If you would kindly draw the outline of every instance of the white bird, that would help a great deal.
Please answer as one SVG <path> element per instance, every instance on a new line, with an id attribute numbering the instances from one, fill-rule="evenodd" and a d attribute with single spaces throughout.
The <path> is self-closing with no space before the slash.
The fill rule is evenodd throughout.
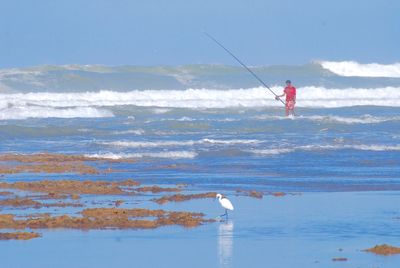
<path id="1" fill-rule="evenodd" d="M 232 204 L 229 199 L 228 199 L 224 197 L 223 198 L 221 194 L 217 194 L 216 197 L 217 199 L 218 197 L 219 202 L 221 205 L 225 210 L 225 214 L 221 215 L 221 217 L 223 216 L 227 216 L 225 217 L 228 218 L 228 210 L 234 210 L 234 208 Z"/>

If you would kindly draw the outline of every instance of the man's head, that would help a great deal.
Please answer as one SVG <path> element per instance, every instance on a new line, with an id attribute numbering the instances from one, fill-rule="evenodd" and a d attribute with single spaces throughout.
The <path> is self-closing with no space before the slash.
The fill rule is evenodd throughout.
<path id="1" fill-rule="evenodd" d="M 286 80 L 286 85 L 290 86 L 291 85 L 291 81 L 290 80 Z"/>

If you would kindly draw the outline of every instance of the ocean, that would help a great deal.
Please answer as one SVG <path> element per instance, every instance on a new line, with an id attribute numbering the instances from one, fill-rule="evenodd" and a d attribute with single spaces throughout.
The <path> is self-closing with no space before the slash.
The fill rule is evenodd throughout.
<path id="1" fill-rule="evenodd" d="M 120 267 L 127 266 L 130 249 L 138 250 L 141 262 L 152 261 L 147 267 L 159 267 L 160 263 L 175 263 L 175 267 L 245 267 L 249 262 L 264 263 L 262 248 L 274 249 L 269 254 L 271 267 L 316 267 L 337 267 L 329 259 L 344 254 L 336 250 L 342 247 L 357 265 L 375 264 L 381 267 L 396 267 L 396 262 L 383 262 L 377 257 L 366 257 L 360 250 L 380 242 L 394 242 L 400 233 L 396 204 L 400 188 L 400 64 L 387 65 L 321 61 L 297 66 L 251 66 L 252 70 L 278 94 L 282 94 L 285 80 L 290 79 L 297 90 L 296 117 L 285 117 L 284 107 L 244 69 L 237 66 L 209 65 L 159 66 L 117 66 L 83 65 L 44 66 L 0 70 L 0 154 L 23 154 L 50 153 L 80 155 L 110 159 L 133 159 L 133 162 L 116 164 L 121 171 L 110 175 L 113 180 L 130 177 L 143 183 L 165 185 L 188 184 L 196 191 L 218 191 L 232 197 L 239 209 L 233 213 L 233 222 L 175 233 L 173 228 L 152 231 L 94 231 L 89 235 L 74 231 L 45 233 L 50 239 L 18 249 L 18 244 L 10 244 L 8 255 L 34 250 L 39 256 L 59 242 L 63 245 L 44 265 L 66 267 L 66 263 L 60 264 L 57 256 L 64 256 L 62 247 L 77 248 L 69 253 L 77 267 L 105 267 L 109 266 L 111 244 L 120 248 L 116 262 Z M 243 200 L 234 196 L 237 189 L 294 193 L 283 201 L 269 196 L 262 201 Z M 189 259 L 179 262 L 171 251 L 171 244 L 194 259 L 197 253 L 184 245 L 201 245 L 201 249 L 214 256 L 191 264 Z M 79 175 L 18 174 L 5 177 L 8 181 L 70 178 L 79 179 Z M 150 258 L 154 240 L 161 256 L 159 261 Z M 292 258 L 280 258 L 280 252 L 286 248 L 289 242 Z M 194 207 L 201 211 L 205 201 L 197 201 L 179 208 Z M 98 249 L 83 251 L 79 246 L 82 241 Z M 91 258 L 96 252 L 103 252 L 97 263 Z M 239 249 L 253 249 L 249 257 Z M 203 209 L 212 214 L 219 213 L 209 207 Z M 283 210 L 291 212 L 284 215 L 280 214 Z M 103 179 L 100 174 L 92 179 Z"/>
<path id="2" fill-rule="evenodd" d="M 300 66 L 251 67 L 276 93 L 281 94 L 285 79 L 291 79 L 298 92 L 296 111 L 297 117 L 285 118 L 283 106 L 244 69 L 240 67 L 218 65 L 162 66 L 147 67 L 131 66 L 43 66 L 19 69 L 4 69 L 0 71 L 0 153 L 30 154 L 40 152 L 75 154 L 116 159 L 133 158 L 145 164 L 149 161 L 183 163 L 192 167 L 185 170 L 178 170 L 167 176 L 178 180 L 193 180 L 197 183 L 217 183 L 226 180 L 233 184 L 253 185 L 257 187 L 289 187 L 300 180 L 307 181 L 300 190 L 319 190 L 328 183 L 345 190 L 349 185 L 366 183 L 369 187 L 386 188 L 399 187 L 400 117 L 400 65 L 361 64 L 354 62 L 315 62 Z M 154 168 L 151 173 L 141 172 L 140 176 L 166 180 L 165 170 Z"/>

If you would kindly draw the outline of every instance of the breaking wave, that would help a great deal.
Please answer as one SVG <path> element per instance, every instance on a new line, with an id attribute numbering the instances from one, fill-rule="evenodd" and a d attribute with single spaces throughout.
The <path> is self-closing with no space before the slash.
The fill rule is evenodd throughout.
<path id="1" fill-rule="evenodd" d="M 161 90 L 136 90 L 128 92 L 105 91 L 78 93 L 49 93 L 45 92 L 33 93 L 0 94 L 0 111 L 3 115 L 3 119 L 38 117 L 106 117 L 113 116 L 112 112 L 100 108 L 116 106 L 130 105 L 144 107 L 189 108 L 193 109 L 214 108 L 230 108 L 241 107 L 246 108 L 269 107 L 279 107 L 283 104 L 275 100 L 271 94 L 261 87 L 256 88 L 220 90 L 214 89 Z M 322 87 L 298 87 L 297 107 L 308 107 L 329 108 L 359 106 L 363 105 L 400 107 L 400 88 L 396 87 L 374 88 L 362 88 L 330 89 Z M 272 87 L 274 91 L 278 93 L 282 91 L 282 87 Z"/>
<path id="2" fill-rule="evenodd" d="M 11 107 L 0 109 L 0 120 L 21 120 L 31 118 L 92 118 L 113 117 L 113 113 L 109 111 L 103 109 L 99 109 L 91 107 L 84 107 L 62 108 L 64 109 L 49 107 L 43 107 L 35 106 L 31 107 L 27 106 L 9 106 Z"/>
<path id="3" fill-rule="evenodd" d="M 339 62 L 325 61 L 319 62 L 323 68 L 328 70 L 338 75 L 343 76 L 349 77 L 353 76 L 362 77 L 379 77 L 400 78 L 400 63 L 397 63 L 385 65 L 376 63 L 364 64 L 359 63 L 354 61 L 343 61 Z"/>

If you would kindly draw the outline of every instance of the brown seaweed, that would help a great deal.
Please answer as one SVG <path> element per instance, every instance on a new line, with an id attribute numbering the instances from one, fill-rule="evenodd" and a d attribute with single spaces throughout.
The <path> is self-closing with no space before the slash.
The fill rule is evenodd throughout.
<path id="1" fill-rule="evenodd" d="M 0 233 L 0 240 L 27 240 L 39 237 L 41 237 L 41 235 L 37 233 L 31 232 L 13 232 L 11 233 Z"/>
<path id="2" fill-rule="evenodd" d="M 66 215 L 59 216 L 39 215 L 36 217 L 28 217 L 24 219 L 16 219 L 14 214 L 0 214 L 0 229 L 24 229 L 28 228 L 33 229 L 68 228 L 77 229 L 107 229 L 111 228 L 116 229 L 152 229 L 169 225 L 178 225 L 186 227 L 194 227 L 209 222 L 215 221 L 203 218 L 204 214 L 200 213 L 186 212 L 173 212 L 161 210 L 151 210 L 138 208 L 134 209 L 106 208 L 93 208 L 86 209 L 81 212 L 82 217 L 74 217 Z M 151 219 L 146 219 L 150 217 Z"/>
<path id="3" fill-rule="evenodd" d="M 23 198 L 18 197 L 10 199 L 0 200 L 0 206 L 21 207 L 27 208 L 28 207 L 40 208 L 45 207 L 81 207 L 82 205 L 83 204 L 73 203 L 60 202 L 56 203 L 43 203 L 33 200 L 29 198 Z"/>
<path id="4" fill-rule="evenodd" d="M 209 193 L 191 194 L 186 194 L 188 195 L 182 194 L 177 194 L 169 196 L 164 196 L 160 198 L 156 199 L 153 199 L 153 201 L 159 204 L 165 204 L 165 203 L 173 201 L 174 202 L 181 202 L 190 200 L 195 199 L 212 198 L 216 198 L 216 194 L 218 193 L 212 192 L 207 192 Z"/>
<path id="5" fill-rule="evenodd" d="M 236 192 L 239 193 L 243 194 L 247 196 L 259 199 L 262 199 L 263 197 L 263 193 L 259 191 L 253 190 L 249 190 L 237 189 Z"/>
<path id="6" fill-rule="evenodd" d="M 369 252 L 376 253 L 374 254 L 387 256 L 389 255 L 400 254 L 400 248 L 398 247 L 391 246 L 386 244 L 381 244 L 383 245 L 376 245 L 375 247 L 364 250 L 364 251 Z"/>
<path id="7" fill-rule="evenodd" d="M 112 195 L 116 195 L 129 194 L 130 192 L 126 191 L 122 188 L 126 186 L 135 186 L 139 185 L 139 183 L 130 179 L 118 182 L 100 181 L 89 181 L 67 180 L 63 180 L 51 181 L 47 180 L 30 182 L 22 182 L 8 183 L 4 182 L 0 183 L 0 188 L 9 189 L 15 189 L 33 192 L 41 192 L 48 193 L 53 195 L 60 194 L 65 194 L 76 195 L 72 198 L 77 198 L 76 194 L 77 195 L 82 194 L 93 194 Z"/>

